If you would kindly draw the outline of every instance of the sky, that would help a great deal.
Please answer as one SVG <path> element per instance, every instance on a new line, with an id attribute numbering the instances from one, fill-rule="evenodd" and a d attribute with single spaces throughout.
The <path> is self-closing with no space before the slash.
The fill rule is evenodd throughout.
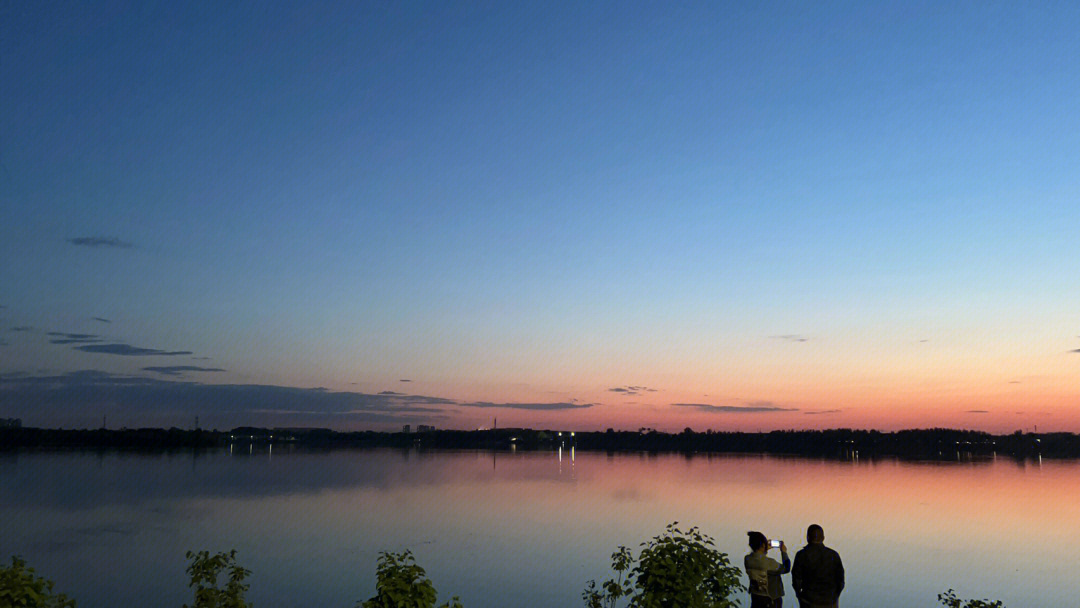
<path id="1" fill-rule="evenodd" d="M 508 427 L 733 430 L 956 427 L 989 430 L 1080 430 L 1080 117 L 1080 7 L 1070 3 L 652 3 L 450 2 L 247 3 L 1 2 L 0 30 L 0 415 L 47 427 L 142 426 L 295 426 L 388 430 L 419 423 L 444 428 Z"/>

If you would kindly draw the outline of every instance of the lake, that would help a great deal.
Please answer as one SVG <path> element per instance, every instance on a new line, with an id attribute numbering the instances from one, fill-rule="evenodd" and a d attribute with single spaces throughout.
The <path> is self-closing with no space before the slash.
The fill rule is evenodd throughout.
<path id="1" fill-rule="evenodd" d="M 998 459 L 977 462 L 915 463 L 892 460 L 845 462 L 745 455 L 612 454 L 591 452 L 427 452 L 392 450 L 344 450 L 316 453 L 236 445 L 235 449 L 196 453 L 41 452 L 0 454 L 0 560 L 19 554 L 83 608 L 177 606 L 192 601 L 185 572 L 187 550 L 238 550 L 238 562 L 251 570 L 249 599 L 258 607 L 349 607 L 373 594 L 378 551 L 412 549 L 444 601 L 456 593 L 468 608 L 544 608 L 578 606 L 585 581 L 609 575 L 610 555 L 619 543 L 635 547 L 673 521 L 701 527 L 739 566 L 747 550 L 747 529 L 785 540 L 794 556 L 810 523 L 822 524 L 828 544 L 843 556 L 848 582 L 840 604 L 846 607 L 937 606 L 936 594 L 952 586 L 961 596 L 1003 599 L 1011 607 L 1080 605 L 1080 577 L 1075 576 L 1080 532 L 1080 462 Z"/>

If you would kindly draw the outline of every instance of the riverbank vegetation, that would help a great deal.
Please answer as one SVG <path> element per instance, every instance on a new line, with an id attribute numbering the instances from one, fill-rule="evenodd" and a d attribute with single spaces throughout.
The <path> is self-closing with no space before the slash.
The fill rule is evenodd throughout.
<path id="1" fill-rule="evenodd" d="M 667 526 L 663 533 L 642 544 L 637 556 L 626 546 L 619 546 L 612 555 L 612 577 L 598 585 L 594 580 L 588 582 L 582 595 L 584 608 L 734 608 L 744 604 L 742 570 L 732 565 L 727 555 L 715 549 L 714 540 L 694 526 L 683 531 L 676 522 Z M 235 551 L 213 554 L 202 551 L 186 553 L 191 565 L 186 569 L 194 601 L 182 608 L 255 608 L 244 598 L 250 586 L 245 582 L 251 572 L 238 564 Z M 356 608 L 436 608 L 437 591 L 409 549 L 400 553 L 381 552 L 376 565 L 376 594 L 370 598 L 356 603 Z M 0 608 L 76 608 L 75 600 L 55 591 L 53 582 L 36 574 L 22 559 L 13 556 L 11 566 L 0 566 Z M 938 595 L 938 603 L 946 608 L 1006 608 L 1002 601 L 961 599 L 951 589 Z M 464 608 L 458 597 L 454 596 L 438 608 Z"/>
<path id="2" fill-rule="evenodd" d="M 850 429 L 777 431 L 757 433 L 698 431 L 688 428 L 678 433 L 667 433 L 645 428 L 634 431 L 609 429 L 603 432 L 579 432 L 529 429 L 449 430 L 425 430 L 421 432 L 336 432 L 329 429 L 275 429 L 240 427 L 228 431 L 143 428 L 137 429 L 48 429 L 24 428 L 0 428 L 0 451 L 27 449 L 118 449 L 141 450 L 216 449 L 230 446 L 271 445 L 280 450 L 388 447 L 406 449 L 550 450 L 573 447 L 579 451 L 709 453 L 757 453 L 851 460 L 890 457 L 952 461 L 984 459 L 997 456 L 1022 460 L 1030 458 L 1080 458 L 1080 435 L 1069 433 L 1030 433 L 1019 431 L 1001 436 L 972 430 L 926 429 L 889 432 Z"/>

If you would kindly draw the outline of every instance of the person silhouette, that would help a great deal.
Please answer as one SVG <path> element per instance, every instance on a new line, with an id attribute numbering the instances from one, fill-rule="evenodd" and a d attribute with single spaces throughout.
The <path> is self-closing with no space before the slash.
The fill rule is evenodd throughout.
<path id="1" fill-rule="evenodd" d="M 781 608 L 784 591 L 781 575 L 790 571 L 791 563 L 787 554 L 786 546 L 782 541 L 778 542 L 782 558 L 782 563 L 766 556 L 770 546 L 770 541 L 760 532 L 752 531 L 748 533 L 751 551 L 744 559 L 744 567 L 749 578 L 749 588 L 751 600 L 750 608 Z"/>
<path id="2" fill-rule="evenodd" d="M 838 608 L 839 597 L 845 586 L 844 570 L 840 556 L 836 551 L 824 545 L 824 533 L 821 525 L 813 524 L 807 528 L 807 545 L 797 552 L 792 569 L 792 587 L 800 603 L 800 608 Z"/>

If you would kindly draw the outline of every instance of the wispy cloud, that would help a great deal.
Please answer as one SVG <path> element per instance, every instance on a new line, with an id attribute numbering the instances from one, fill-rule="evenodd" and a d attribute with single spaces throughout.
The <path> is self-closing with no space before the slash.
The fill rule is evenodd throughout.
<path id="1" fill-rule="evenodd" d="M 815 415 L 830 414 L 839 413 L 843 411 L 840 409 L 829 409 L 825 410 L 809 411 L 804 411 L 803 414 L 808 415 Z"/>
<path id="2" fill-rule="evenodd" d="M 966 413 L 977 414 L 984 414 L 989 413 L 988 410 L 976 409 L 972 410 L 967 410 Z"/>
<path id="3" fill-rule="evenodd" d="M 377 394 L 382 395 L 401 395 L 404 393 L 401 393 L 393 391 L 385 390 L 387 391 L 382 391 Z"/>
<path id="4" fill-rule="evenodd" d="M 1075 350 L 1071 350 L 1068 352 L 1075 353 L 1080 353 L 1080 349 L 1073 349 Z"/>
<path id="5" fill-rule="evenodd" d="M 770 338 L 783 340 L 790 342 L 806 342 L 810 339 L 805 336 L 798 334 L 786 334 L 782 335 L 776 335 L 770 336 Z"/>
<path id="6" fill-rule="evenodd" d="M 145 371 L 149 371 L 165 375 L 170 375 L 177 376 L 187 372 L 223 372 L 227 370 L 219 368 L 210 368 L 187 365 L 182 365 L 178 366 L 151 366 L 140 368 Z"/>
<path id="7" fill-rule="evenodd" d="M 35 329 L 31 326 L 14 326 L 9 328 L 9 331 L 14 332 L 29 332 Z"/>
<path id="8" fill-rule="evenodd" d="M 411 379 L 400 379 L 399 382 L 407 383 L 411 382 Z"/>
<path id="9" fill-rule="evenodd" d="M 547 411 L 582 409 L 593 407 L 596 404 L 577 404 L 568 402 L 546 403 L 503 403 L 481 402 L 467 402 L 456 404 L 465 407 L 490 408 L 501 408 L 531 410 Z"/>
<path id="10" fill-rule="evenodd" d="M 77 350 L 87 352 L 127 356 L 164 356 L 191 355 L 192 351 L 166 351 L 157 349 L 137 347 L 126 344 L 117 343 L 115 344 L 96 344 L 73 347 Z"/>
<path id="11" fill-rule="evenodd" d="M 96 317 L 92 317 L 92 321 L 93 320 L 104 323 L 111 324 L 112 322 L 111 320 L 104 318 L 94 316 Z"/>
<path id="12" fill-rule="evenodd" d="M 52 336 L 55 338 L 50 340 L 50 343 L 57 344 L 83 344 L 101 342 L 100 336 L 93 334 L 54 332 L 47 332 L 47 336 Z"/>
<path id="13" fill-rule="evenodd" d="M 673 403 L 671 406 L 691 408 L 713 413 L 752 413 L 775 412 L 783 412 L 798 411 L 798 408 L 784 408 L 767 401 L 757 401 L 742 405 L 717 405 L 698 403 Z"/>
<path id="14" fill-rule="evenodd" d="M 628 386 L 615 387 L 607 389 L 610 392 L 621 393 L 627 395 L 638 395 L 643 392 L 657 392 L 657 389 L 650 388 L 645 386 L 641 386 L 627 385 Z"/>
<path id="15" fill-rule="evenodd" d="M 94 248 L 133 248 L 133 244 L 122 240 L 116 237 L 77 237 L 67 239 L 68 243 L 78 246 Z"/>

